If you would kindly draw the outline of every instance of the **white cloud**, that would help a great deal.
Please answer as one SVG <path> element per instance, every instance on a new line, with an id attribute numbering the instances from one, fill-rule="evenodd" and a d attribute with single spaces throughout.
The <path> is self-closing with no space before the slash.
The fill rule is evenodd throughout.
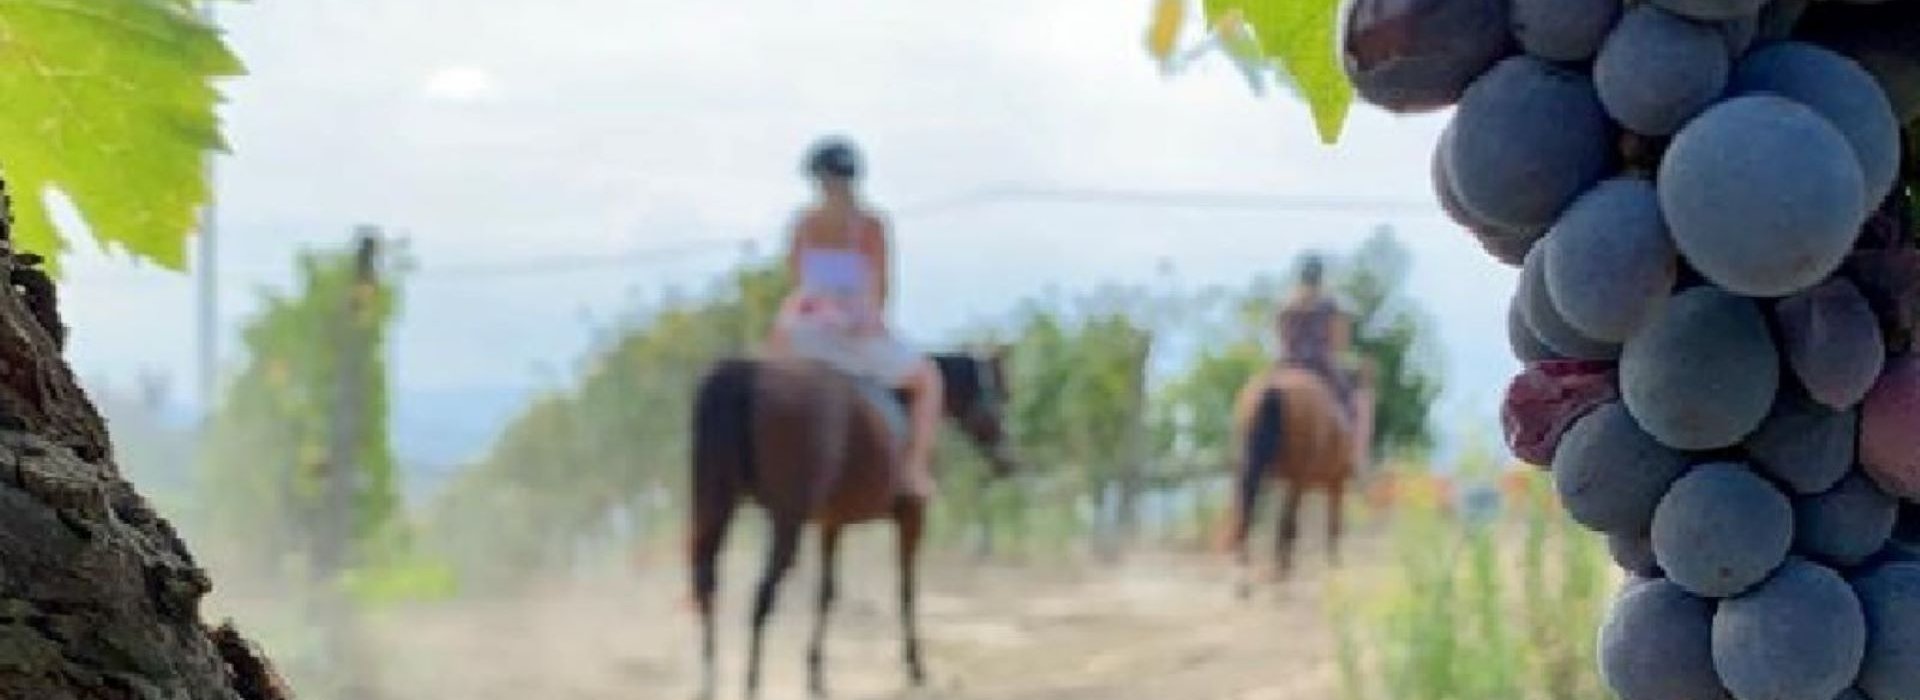
<path id="1" fill-rule="evenodd" d="M 453 66 L 440 69 L 429 76 L 424 85 L 423 93 L 430 100 L 450 102 L 473 102 L 493 97 L 499 92 L 492 74 L 484 69 L 472 66 Z"/>

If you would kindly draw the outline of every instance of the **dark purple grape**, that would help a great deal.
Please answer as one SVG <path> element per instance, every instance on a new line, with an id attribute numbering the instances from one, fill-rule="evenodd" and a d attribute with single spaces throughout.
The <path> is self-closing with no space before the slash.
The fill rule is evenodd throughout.
<path id="1" fill-rule="evenodd" d="M 1436 110 L 1456 103 L 1469 85 L 1499 59 L 1513 51 L 1506 0 L 1356 0 L 1350 4 L 1341 29 L 1344 68 L 1361 99 L 1391 112 L 1408 113 Z"/>
<path id="2" fill-rule="evenodd" d="M 1872 700 L 1901 700 L 1920 697 L 1920 623 L 1920 563 L 1893 563 L 1881 567 L 1852 581 L 1864 614 L 1867 640 L 1864 659 L 1856 685 Z"/>
<path id="3" fill-rule="evenodd" d="M 1651 536 L 1659 565 L 1669 578 L 1696 596 L 1719 598 L 1739 595 L 1765 579 L 1788 556 L 1793 538 L 1793 509 L 1787 497 L 1743 465 L 1726 463 L 1700 465 L 1674 483 L 1655 511 Z"/>
<path id="4" fill-rule="evenodd" d="M 1849 408 L 1862 400 L 1880 374 L 1885 358 L 1885 343 L 1878 318 L 1867 300 L 1851 282 L 1841 277 L 1834 277 L 1814 287 L 1784 299 L 1773 310 L 1779 329 L 1779 339 L 1791 370 L 1812 399 L 1833 409 Z"/>
<path id="5" fill-rule="evenodd" d="M 1867 627 L 1860 600 L 1845 580 L 1831 569 L 1797 558 L 1789 561 L 1757 588 L 1745 595 L 1722 601 L 1713 619 L 1712 640 L 1714 667 L 1725 686 L 1737 698 L 1764 699 L 1833 698 L 1855 683 L 1867 646 Z"/>
<path id="6" fill-rule="evenodd" d="M 1471 85 L 1460 100 L 1444 165 L 1460 204 L 1480 218 L 1514 231 L 1546 230 L 1574 199 L 1613 173 L 1618 155 L 1618 135 L 1601 104 L 1586 73 L 1522 54 L 1499 62 Z"/>
<path id="7" fill-rule="evenodd" d="M 1598 657 L 1604 682 L 1622 700 L 1719 700 L 1726 696 L 1713 670 L 1711 637 L 1715 604 L 1692 595 L 1669 581 L 1654 578 L 1625 588 L 1615 600 L 1600 631 Z"/>

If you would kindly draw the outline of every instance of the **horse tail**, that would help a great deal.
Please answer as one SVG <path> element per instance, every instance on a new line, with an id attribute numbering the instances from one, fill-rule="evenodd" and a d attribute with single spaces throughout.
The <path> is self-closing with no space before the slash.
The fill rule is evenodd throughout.
<path id="1" fill-rule="evenodd" d="M 717 585 L 716 560 L 732 516 L 753 477 L 754 465 L 753 427 L 754 401 L 758 366 L 750 360 L 734 359 L 721 361 L 700 380 L 694 404 L 690 479 L 693 492 L 692 523 L 690 551 L 695 599 L 703 609 L 711 604 L 711 597 Z"/>
<path id="2" fill-rule="evenodd" d="M 1252 468 L 1263 473 L 1270 468 L 1279 455 L 1284 425 L 1285 404 L 1281 389 L 1276 386 L 1264 389 L 1252 415 L 1244 457 Z"/>
<path id="3" fill-rule="evenodd" d="M 699 386 L 693 413 L 693 466 L 696 472 L 724 472 L 737 479 L 750 479 L 754 468 L 753 457 L 754 447 L 751 440 L 757 365 L 750 360 L 723 360 L 704 376 Z"/>
<path id="4" fill-rule="evenodd" d="M 1263 389 L 1248 419 L 1243 444 L 1239 473 L 1237 538 L 1244 540 L 1254 514 L 1263 481 L 1267 478 L 1279 455 L 1284 425 L 1284 400 L 1279 388 L 1270 386 Z"/>

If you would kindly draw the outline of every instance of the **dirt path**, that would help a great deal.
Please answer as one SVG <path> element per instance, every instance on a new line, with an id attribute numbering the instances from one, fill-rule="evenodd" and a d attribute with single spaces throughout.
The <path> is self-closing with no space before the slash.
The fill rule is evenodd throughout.
<path id="1" fill-rule="evenodd" d="M 922 628 L 932 680 L 927 688 L 906 691 L 899 662 L 892 576 L 883 558 L 870 552 L 850 563 L 829 640 L 830 677 L 835 697 L 848 700 L 908 699 L 975 700 L 1079 699 L 1318 700 L 1334 696 L 1337 681 L 1318 571 L 1264 599 L 1242 603 L 1231 596 L 1230 572 L 1217 562 L 1194 557 L 1140 555 L 1121 567 L 1067 571 L 1065 566 L 935 565 L 925 576 Z M 693 617 L 679 606 L 682 581 L 666 572 L 659 576 L 572 585 L 513 603 L 459 603 L 396 612 L 377 624 L 385 685 L 393 698 L 593 700 L 691 698 L 696 667 Z M 804 562 L 784 593 L 769 642 L 766 699 L 802 698 L 804 647 L 816 584 L 815 571 Z M 745 596 L 754 572 L 750 562 L 736 559 L 726 572 L 721 698 L 737 698 L 745 645 Z"/>

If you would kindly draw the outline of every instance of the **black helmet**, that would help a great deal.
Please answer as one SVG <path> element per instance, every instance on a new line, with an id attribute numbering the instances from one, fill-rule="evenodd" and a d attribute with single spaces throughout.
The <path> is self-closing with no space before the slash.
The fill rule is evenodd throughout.
<path id="1" fill-rule="evenodd" d="M 1314 254 L 1307 254 L 1302 256 L 1299 271 L 1299 280 L 1306 284 L 1318 284 L 1323 280 L 1325 271 L 1325 263 L 1321 256 Z"/>
<path id="2" fill-rule="evenodd" d="M 857 179 L 861 173 L 862 165 L 860 156 L 856 148 L 847 140 L 837 137 L 829 137 L 818 142 L 810 149 L 806 162 L 806 170 L 808 174 L 817 178 Z"/>

